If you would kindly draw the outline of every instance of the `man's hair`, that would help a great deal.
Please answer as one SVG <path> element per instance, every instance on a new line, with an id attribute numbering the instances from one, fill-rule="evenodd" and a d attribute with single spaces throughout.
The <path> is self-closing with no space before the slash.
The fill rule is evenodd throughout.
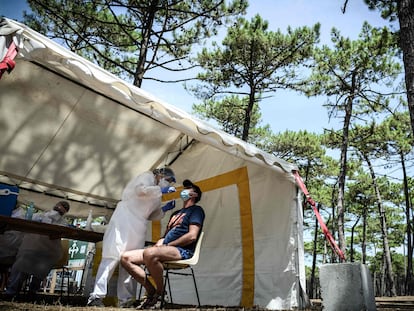
<path id="1" fill-rule="evenodd" d="M 196 203 L 200 201 L 202 195 L 202 191 L 201 190 L 197 185 L 192 183 L 190 180 L 187 179 L 183 181 L 183 187 L 187 189 L 192 188 L 198 195 L 195 199 L 195 201 Z"/>
<path id="2" fill-rule="evenodd" d="M 67 212 L 68 212 L 70 208 L 70 204 L 66 201 L 61 201 L 56 204 L 57 205 L 61 205 L 66 211 Z"/>

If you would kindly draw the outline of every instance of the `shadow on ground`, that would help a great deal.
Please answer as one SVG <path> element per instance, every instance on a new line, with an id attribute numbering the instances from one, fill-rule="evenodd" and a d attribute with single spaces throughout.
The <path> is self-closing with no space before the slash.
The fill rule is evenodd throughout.
<path id="1" fill-rule="evenodd" d="M 31 298 L 25 296 L 21 296 L 12 301 L 6 301 L 4 296 L 0 296 L 0 311 L 112 311 L 110 310 L 124 311 L 124 309 L 113 307 L 106 307 L 102 308 L 98 307 L 86 307 L 87 298 L 82 296 L 69 296 L 63 295 L 62 297 L 59 295 L 39 295 L 35 298 Z M 209 306 L 202 306 L 201 310 L 206 311 L 262 311 L 266 310 L 265 308 L 255 307 L 251 308 L 235 307 Z M 175 310 L 180 309 L 180 311 L 193 310 L 199 310 L 196 306 L 171 304 L 167 304 L 163 310 Z M 320 306 L 316 306 L 305 310 L 303 311 L 319 311 L 321 310 Z"/>

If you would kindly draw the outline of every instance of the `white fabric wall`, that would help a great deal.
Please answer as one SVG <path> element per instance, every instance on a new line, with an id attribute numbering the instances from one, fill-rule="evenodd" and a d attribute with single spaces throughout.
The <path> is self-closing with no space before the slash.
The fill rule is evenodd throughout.
<path id="1" fill-rule="evenodd" d="M 173 166 L 179 178 L 190 178 L 195 181 L 214 176 L 246 165 L 248 169 L 253 218 L 255 269 L 255 280 L 254 305 L 267 306 L 272 309 L 288 309 L 297 306 L 298 258 L 298 246 L 303 252 L 303 247 L 297 245 L 297 237 L 293 236 L 297 233 L 297 190 L 290 175 L 285 173 L 250 164 L 204 145 L 199 144 L 191 148 Z M 201 251 L 200 261 L 195 268 L 200 295 L 201 305 L 210 305 L 239 306 L 243 281 L 242 268 L 242 249 L 240 216 L 237 187 L 233 185 L 221 189 L 203 193 L 200 204 L 205 209 L 206 217 L 204 226 L 205 238 Z M 172 278 L 174 303 L 197 303 L 192 280 L 179 277 Z M 162 228 L 164 228 L 169 215 L 162 220 Z M 212 161 L 215 165 L 204 165 Z"/>

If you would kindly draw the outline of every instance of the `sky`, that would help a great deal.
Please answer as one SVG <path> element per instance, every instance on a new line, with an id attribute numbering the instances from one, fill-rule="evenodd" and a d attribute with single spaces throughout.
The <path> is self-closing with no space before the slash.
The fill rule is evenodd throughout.
<path id="1" fill-rule="evenodd" d="M 379 12 L 369 10 L 362 0 L 349 0 L 346 14 L 341 13 L 341 8 L 345 0 L 250 0 L 246 18 L 250 18 L 257 14 L 269 22 L 269 30 L 275 31 L 279 29 L 285 34 L 288 26 L 295 28 L 306 26 L 312 26 L 319 22 L 321 26 L 321 35 L 320 40 L 322 44 L 330 44 L 330 32 L 333 26 L 339 29 L 342 35 L 356 40 L 365 20 L 373 26 L 378 27 L 386 25 L 389 23 L 381 18 Z M 260 104 L 262 115 L 262 125 L 269 124 L 273 133 L 279 133 L 287 130 L 292 131 L 305 130 L 316 133 L 322 133 L 324 128 L 339 128 L 338 120 L 329 120 L 327 110 L 321 105 L 326 102 L 326 97 L 309 98 L 294 92 L 281 90 L 275 93 L 271 98 L 267 99 Z M 192 105 L 198 101 L 185 90 L 182 84 L 160 84 L 144 80 L 142 88 L 164 101 L 191 114 Z M 0 0 L 0 15 L 13 19 L 21 20 L 23 11 L 28 8 L 25 0 Z"/>

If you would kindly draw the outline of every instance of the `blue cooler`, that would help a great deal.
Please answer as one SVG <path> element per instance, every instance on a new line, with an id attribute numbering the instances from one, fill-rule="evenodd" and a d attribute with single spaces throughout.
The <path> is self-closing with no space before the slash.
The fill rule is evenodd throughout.
<path id="1" fill-rule="evenodd" d="M 19 189 L 18 187 L 0 183 L 0 215 L 11 216 L 12 212 L 16 205 L 17 199 L 17 197 L 19 193 Z"/>

